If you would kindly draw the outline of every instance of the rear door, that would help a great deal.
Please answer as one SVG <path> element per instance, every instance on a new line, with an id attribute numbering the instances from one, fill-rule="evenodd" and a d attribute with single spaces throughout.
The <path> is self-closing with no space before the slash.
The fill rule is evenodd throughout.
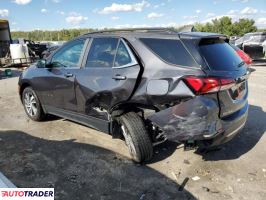
<path id="1" fill-rule="evenodd" d="M 94 117 L 105 119 L 108 119 L 107 111 L 117 104 L 128 100 L 133 92 L 140 70 L 140 66 L 137 62 L 135 57 L 130 49 L 124 39 L 116 37 L 102 37 L 98 38 L 95 38 L 91 41 L 89 49 L 87 51 L 87 57 L 85 61 L 85 66 L 81 72 L 77 76 L 77 85 L 76 92 L 78 104 L 78 111 Z"/>
<path id="2" fill-rule="evenodd" d="M 225 117 L 229 115 L 234 113 L 244 107 L 247 103 L 248 87 L 247 89 L 248 67 L 237 54 L 233 48 L 227 43 L 221 39 L 202 39 L 199 45 L 199 51 L 201 55 L 204 59 L 207 64 L 208 68 L 205 72 L 206 72 L 208 76 L 221 78 L 226 79 L 234 80 L 235 84 L 231 87 L 225 90 L 218 92 L 218 96 L 220 107 L 220 117 Z"/>

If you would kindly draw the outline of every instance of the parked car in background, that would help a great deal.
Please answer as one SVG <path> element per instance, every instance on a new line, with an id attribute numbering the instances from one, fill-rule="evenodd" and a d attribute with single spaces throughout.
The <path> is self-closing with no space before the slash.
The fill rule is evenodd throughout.
<path id="1" fill-rule="evenodd" d="M 262 43 L 263 49 L 264 58 L 266 58 L 266 40 Z"/>
<path id="2" fill-rule="evenodd" d="M 241 58 L 244 62 L 248 65 L 252 64 L 252 60 L 250 56 L 244 52 L 244 51 L 232 44 L 230 44 L 231 46 Z"/>
<path id="3" fill-rule="evenodd" d="M 223 144 L 231 139 L 244 127 L 248 113 L 248 78 L 250 74 L 249 68 L 228 44 L 228 39 L 224 35 L 209 33 L 190 32 L 182 33 L 167 29 L 132 29 L 109 31 L 101 31 L 83 35 L 68 42 L 49 56 L 47 60 L 43 60 L 33 65 L 23 72 L 19 79 L 19 94 L 27 115 L 32 120 L 39 121 L 43 119 L 46 114 L 52 114 L 81 123 L 109 134 L 116 138 L 123 138 L 134 161 L 139 162 L 146 161 L 152 158 L 154 146 L 168 140 L 182 142 L 186 146 L 191 144 L 207 147 Z"/>
<path id="4" fill-rule="evenodd" d="M 235 41 L 235 45 L 241 49 L 246 53 L 253 59 L 260 59 L 264 57 L 263 50 L 263 43 L 266 39 L 266 32 L 256 32 L 254 33 L 248 33 L 246 34 L 241 38 Z"/>

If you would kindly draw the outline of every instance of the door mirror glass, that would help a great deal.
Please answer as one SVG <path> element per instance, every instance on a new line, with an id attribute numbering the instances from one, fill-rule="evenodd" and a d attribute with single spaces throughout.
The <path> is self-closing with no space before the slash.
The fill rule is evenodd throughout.
<path id="1" fill-rule="evenodd" d="M 39 68 L 46 68 L 46 63 L 47 65 L 46 60 L 42 59 L 40 60 L 38 60 L 36 66 Z"/>

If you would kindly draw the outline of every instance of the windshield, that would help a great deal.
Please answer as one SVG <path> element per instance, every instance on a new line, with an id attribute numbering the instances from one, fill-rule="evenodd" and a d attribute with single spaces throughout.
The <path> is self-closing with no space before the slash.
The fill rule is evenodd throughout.
<path id="1" fill-rule="evenodd" d="M 200 47 L 199 45 L 201 55 L 202 55 L 210 68 L 214 70 L 221 71 L 228 71 L 235 70 L 239 67 L 243 65 L 243 61 L 242 60 L 237 54 L 235 51 L 229 44 L 222 40 L 216 39 L 208 39 L 200 41 Z"/>

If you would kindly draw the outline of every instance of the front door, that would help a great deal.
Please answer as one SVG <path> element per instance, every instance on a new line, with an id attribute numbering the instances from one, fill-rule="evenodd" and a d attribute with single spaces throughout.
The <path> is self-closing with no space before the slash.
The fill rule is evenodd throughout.
<path id="1" fill-rule="evenodd" d="M 42 84 L 42 97 L 44 106 L 52 109 L 56 108 L 61 109 L 72 111 L 77 111 L 77 102 L 75 92 L 75 82 L 76 74 L 80 71 L 81 63 L 83 52 L 85 48 L 85 44 L 86 40 L 80 39 L 69 43 L 58 51 L 53 55 L 50 61 L 49 68 L 42 69 L 46 71 L 44 74 L 47 74 L 43 78 L 43 80 L 40 80 L 40 76 L 38 82 Z"/>

